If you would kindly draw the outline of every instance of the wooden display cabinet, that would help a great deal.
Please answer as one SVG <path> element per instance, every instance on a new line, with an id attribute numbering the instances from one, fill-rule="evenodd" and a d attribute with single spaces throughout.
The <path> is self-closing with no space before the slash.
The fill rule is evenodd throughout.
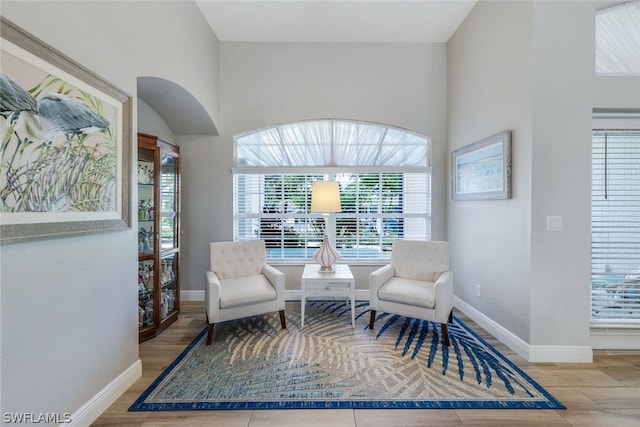
<path id="1" fill-rule="evenodd" d="M 179 148 L 152 135 L 138 133 L 138 195 L 137 206 L 138 228 L 138 244 L 139 338 L 140 342 L 153 338 L 178 319 L 179 307 L 179 278 L 180 202 L 180 159 Z"/>

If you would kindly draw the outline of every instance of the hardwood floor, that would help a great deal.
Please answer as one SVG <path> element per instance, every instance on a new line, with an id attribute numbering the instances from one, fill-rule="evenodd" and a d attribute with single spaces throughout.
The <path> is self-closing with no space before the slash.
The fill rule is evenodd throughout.
<path id="1" fill-rule="evenodd" d="M 514 353 L 459 312 L 453 312 L 551 393 L 566 406 L 566 410 L 382 410 L 280 410 L 127 412 L 128 407 L 194 338 L 205 327 L 204 302 L 183 302 L 179 319 L 159 336 L 140 345 L 140 355 L 143 365 L 143 376 L 96 421 L 92 426 L 222 426 L 226 427 L 241 426 L 302 426 L 306 427 L 319 426 L 436 426 L 440 427 L 473 425 L 480 426 L 608 426 L 623 427 L 640 425 L 640 351 L 628 352 L 595 352 L 593 364 L 528 363 Z"/>

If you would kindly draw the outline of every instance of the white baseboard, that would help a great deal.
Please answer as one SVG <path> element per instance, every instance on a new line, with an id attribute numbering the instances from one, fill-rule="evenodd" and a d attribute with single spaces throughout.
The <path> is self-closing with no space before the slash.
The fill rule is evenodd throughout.
<path id="1" fill-rule="evenodd" d="M 180 294 L 181 301 L 205 301 L 205 295 L 204 290 L 182 290 Z M 285 290 L 285 299 L 288 301 L 299 301 L 301 292 L 300 290 Z M 369 290 L 365 289 L 366 290 L 356 290 L 356 300 L 361 301 L 369 301 Z"/>
<path id="2" fill-rule="evenodd" d="M 538 345 L 530 345 L 529 354 L 529 362 L 536 362 L 579 363 L 593 363 L 593 352 L 591 346 L 560 346 Z"/>
<path id="3" fill-rule="evenodd" d="M 530 362 L 555 362 L 562 363 L 566 362 L 575 363 L 591 363 L 593 359 L 593 354 L 592 347 L 588 346 L 560 346 L 538 345 L 531 345 L 520 338 L 499 324 L 458 297 L 454 297 L 454 305 L 461 311 L 480 326 L 520 356 Z"/>
<path id="4" fill-rule="evenodd" d="M 142 361 L 139 359 L 117 377 L 109 384 L 71 415 L 69 423 L 61 424 L 60 427 L 73 426 L 89 426 L 105 411 L 130 387 L 142 376 Z"/>
<path id="5" fill-rule="evenodd" d="M 180 300 L 183 301 L 205 301 L 205 291 L 203 290 L 181 290 L 180 293 Z"/>
<path id="6" fill-rule="evenodd" d="M 520 356 L 528 360 L 529 354 L 529 345 L 527 343 L 487 316 L 456 296 L 454 296 L 454 306 L 470 318 L 476 323 Z"/>

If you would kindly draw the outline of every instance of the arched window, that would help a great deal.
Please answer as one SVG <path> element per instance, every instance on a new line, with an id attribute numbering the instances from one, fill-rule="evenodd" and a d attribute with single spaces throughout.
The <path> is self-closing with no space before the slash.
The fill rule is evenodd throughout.
<path id="1" fill-rule="evenodd" d="M 640 75 L 640 0 L 635 0 L 620 4 L 601 9 L 596 12 L 596 73 L 607 75 Z"/>
<path id="2" fill-rule="evenodd" d="M 360 121 L 323 119 L 288 123 L 236 136 L 234 140 L 234 240 L 262 239 L 266 241 L 269 261 L 310 259 L 321 242 L 325 224 L 320 214 L 310 212 L 312 182 L 318 180 L 336 180 L 340 185 L 342 211 L 331 215 L 328 233 L 343 259 L 352 261 L 388 258 L 392 240 L 400 238 L 431 239 L 431 194 L 430 139 L 426 135 L 387 125 Z"/>

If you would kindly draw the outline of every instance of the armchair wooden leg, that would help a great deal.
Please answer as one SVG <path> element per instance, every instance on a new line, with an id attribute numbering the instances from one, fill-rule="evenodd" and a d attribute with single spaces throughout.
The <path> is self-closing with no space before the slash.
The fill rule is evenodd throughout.
<path id="1" fill-rule="evenodd" d="M 206 346 L 211 344 L 214 331 L 214 328 L 215 324 L 213 323 L 209 323 L 208 330 Z"/>
<path id="2" fill-rule="evenodd" d="M 450 346 L 450 338 L 448 333 L 448 329 L 447 325 L 443 323 L 444 324 L 441 324 L 444 343 L 447 347 Z"/>
<path id="3" fill-rule="evenodd" d="M 286 323 L 285 312 L 284 310 L 280 310 L 279 312 L 282 329 L 286 329 Z"/>
<path id="4" fill-rule="evenodd" d="M 369 329 L 372 330 L 373 330 L 376 314 L 376 310 L 371 310 L 370 312 L 370 316 Z"/>

